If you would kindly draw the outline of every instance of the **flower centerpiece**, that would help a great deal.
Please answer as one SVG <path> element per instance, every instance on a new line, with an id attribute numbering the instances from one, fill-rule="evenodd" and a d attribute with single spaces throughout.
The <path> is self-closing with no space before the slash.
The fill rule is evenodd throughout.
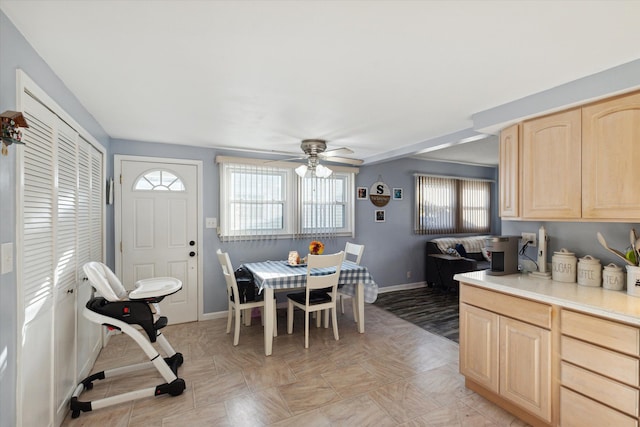
<path id="1" fill-rule="evenodd" d="M 315 240 L 311 242 L 309 246 L 309 250 L 310 254 L 316 255 L 320 255 L 323 253 L 324 249 L 324 244 L 317 240 Z"/>

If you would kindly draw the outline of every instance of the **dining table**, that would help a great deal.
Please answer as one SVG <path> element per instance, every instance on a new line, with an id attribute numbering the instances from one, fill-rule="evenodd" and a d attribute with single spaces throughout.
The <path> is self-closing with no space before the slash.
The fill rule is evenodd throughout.
<path id="1" fill-rule="evenodd" d="M 276 306 L 274 295 L 275 290 L 302 288 L 306 287 L 307 273 L 307 266 L 302 264 L 292 265 L 286 260 L 268 261 L 243 263 L 244 267 L 252 273 L 256 284 L 263 295 L 265 303 L 264 324 L 264 335 L 265 355 L 272 355 L 273 339 L 274 317 Z M 354 315 L 359 333 L 364 333 L 365 329 L 364 312 L 364 303 L 373 303 L 377 299 L 378 287 L 366 267 L 347 260 L 343 260 L 339 278 L 340 293 L 350 295 L 356 299 L 356 311 Z M 335 267 L 313 269 L 310 275 L 325 275 L 335 271 Z"/>

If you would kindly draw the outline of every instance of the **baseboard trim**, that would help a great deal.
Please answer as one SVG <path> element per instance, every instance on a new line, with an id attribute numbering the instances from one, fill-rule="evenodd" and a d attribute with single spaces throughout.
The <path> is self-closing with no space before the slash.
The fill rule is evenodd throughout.
<path id="1" fill-rule="evenodd" d="M 397 291 L 404 290 L 408 290 L 421 288 L 427 286 L 427 283 L 423 281 L 424 282 L 418 282 L 403 284 L 395 285 L 380 287 L 378 289 L 378 293 L 384 293 Z"/>
<path id="2" fill-rule="evenodd" d="M 214 319 L 227 318 L 228 312 L 229 311 L 219 311 L 221 312 L 216 312 L 206 313 L 202 314 L 198 320 L 199 321 L 213 320 Z"/>

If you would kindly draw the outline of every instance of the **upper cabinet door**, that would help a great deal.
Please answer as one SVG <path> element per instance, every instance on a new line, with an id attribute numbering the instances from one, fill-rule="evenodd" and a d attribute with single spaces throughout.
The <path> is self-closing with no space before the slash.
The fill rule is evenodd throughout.
<path id="1" fill-rule="evenodd" d="M 582 109 L 583 131 L 583 156 L 582 161 L 583 175 L 583 218 L 600 219 L 623 219 L 636 220 L 640 219 L 640 186 L 634 185 L 640 182 L 640 92 L 635 94 L 621 97 L 593 104 Z"/>
<path id="2" fill-rule="evenodd" d="M 500 198 L 499 213 L 501 218 L 515 218 L 519 216 L 519 134 L 519 125 L 516 124 L 505 129 L 501 132 L 499 150 L 499 188 Z"/>
<path id="3" fill-rule="evenodd" d="M 581 116 L 580 109 L 575 109 L 524 122 L 521 145 L 522 217 L 533 219 L 576 219 L 581 217 Z"/>

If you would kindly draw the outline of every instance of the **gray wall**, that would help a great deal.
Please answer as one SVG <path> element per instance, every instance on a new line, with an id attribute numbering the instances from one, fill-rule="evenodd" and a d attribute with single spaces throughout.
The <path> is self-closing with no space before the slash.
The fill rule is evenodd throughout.
<path id="1" fill-rule="evenodd" d="M 392 200 L 385 207 L 379 208 L 367 200 L 356 200 L 356 241 L 365 245 L 363 261 L 374 274 L 375 281 L 381 286 L 385 286 L 425 281 L 424 255 L 425 242 L 437 236 L 414 235 L 413 230 L 415 190 L 413 173 L 417 173 L 497 180 L 497 169 L 492 167 L 471 166 L 452 163 L 437 162 L 406 158 L 369 166 L 362 167 L 356 179 L 357 186 L 370 187 L 380 176 L 390 189 L 403 187 L 403 201 Z M 491 234 L 500 234 L 500 223 L 497 217 L 497 188 L 494 182 L 493 191 L 493 217 Z M 385 222 L 377 224 L 374 220 L 374 212 L 379 209 L 385 209 Z M 407 272 L 411 272 L 411 278 L 407 279 Z"/>
<path id="2" fill-rule="evenodd" d="M 640 223 L 620 223 L 562 222 L 519 221 L 502 221 L 502 230 L 504 235 L 519 235 L 523 232 L 537 232 L 543 224 L 549 236 L 547 263 L 551 263 L 553 252 L 564 248 L 576 253 L 577 258 L 590 255 L 600 259 L 603 266 L 612 262 L 620 266 L 624 266 L 624 261 L 610 253 L 599 244 L 596 238 L 596 232 L 600 231 L 605 238 L 608 245 L 622 252 L 630 245 L 629 232 L 633 226 L 640 234 Z M 537 259 L 537 253 L 535 248 L 528 248 L 526 253 L 530 258 Z"/>
<path id="3" fill-rule="evenodd" d="M 357 200 L 355 205 L 356 227 L 355 239 L 337 238 L 326 240 L 326 252 L 336 252 L 343 249 L 347 240 L 366 245 L 362 261 L 369 269 L 380 287 L 425 281 L 424 242 L 432 237 L 417 236 L 412 233 L 414 192 L 413 173 L 417 172 L 466 177 L 472 177 L 496 180 L 497 168 L 472 166 L 408 159 L 403 159 L 382 164 L 362 167 L 356 178 L 356 185 L 369 188 L 381 176 L 390 188 L 400 187 L 404 189 L 403 201 L 391 201 L 383 208 L 386 212 L 386 223 L 375 223 L 374 212 L 377 208 L 369 201 Z M 235 266 L 247 262 L 269 259 L 285 259 L 290 249 L 305 253 L 309 239 L 287 239 L 241 242 L 221 242 L 214 229 L 204 228 L 204 313 L 212 313 L 226 310 L 226 286 L 214 252 L 219 248 L 228 252 Z M 203 217 L 219 217 L 219 170 L 214 158 L 218 155 L 248 156 L 246 153 L 235 153 L 206 148 L 123 140 L 111 140 L 111 154 L 132 155 L 203 160 Z M 500 224 L 497 217 L 497 208 L 494 196 L 494 234 L 499 234 Z M 411 271 L 411 278 L 407 279 L 407 271 Z"/>

